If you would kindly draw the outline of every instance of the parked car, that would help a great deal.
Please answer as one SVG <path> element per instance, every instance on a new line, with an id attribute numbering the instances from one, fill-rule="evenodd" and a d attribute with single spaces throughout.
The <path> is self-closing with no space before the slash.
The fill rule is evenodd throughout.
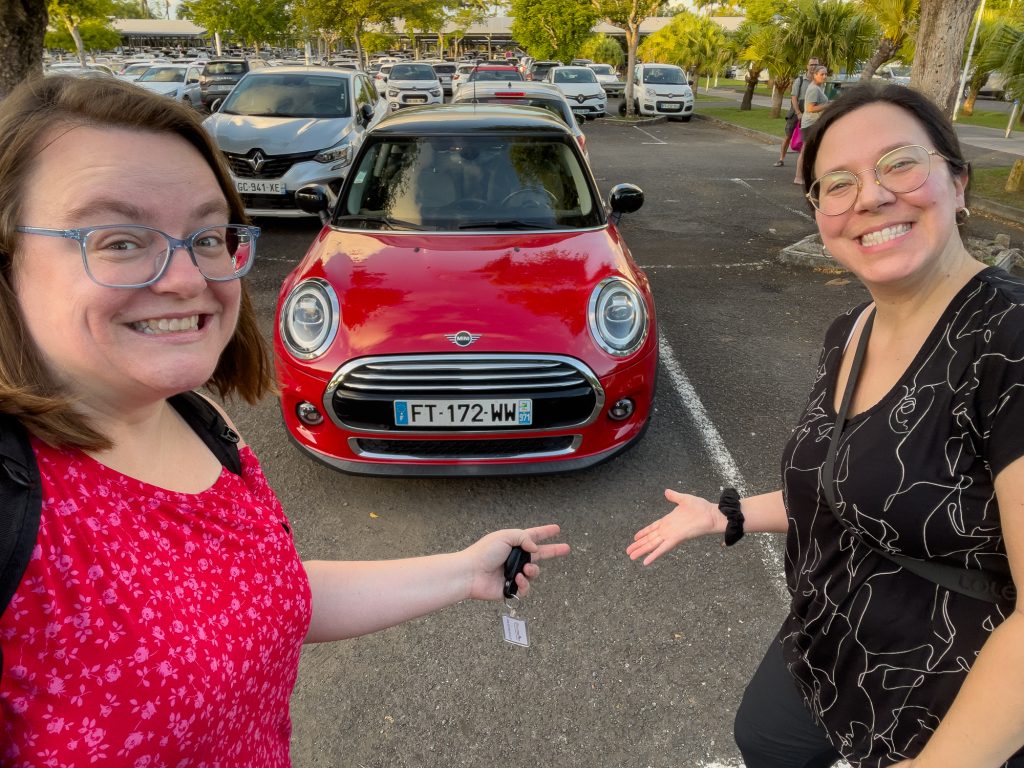
<path id="1" fill-rule="evenodd" d="M 537 81 L 544 80 L 549 70 L 553 67 L 558 66 L 562 66 L 562 62 L 558 61 L 533 61 L 530 66 L 525 77 L 526 80 Z"/>
<path id="2" fill-rule="evenodd" d="M 124 81 L 132 82 L 136 80 L 152 66 L 172 63 L 168 60 L 149 60 L 147 61 L 141 61 L 125 62 L 123 66 L 115 72 L 115 76 Z"/>
<path id="3" fill-rule="evenodd" d="M 74 62 L 68 62 L 64 63 L 55 63 L 46 68 L 45 74 L 50 75 L 56 75 L 63 74 L 81 77 L 115 77 L 115 74 L 111 68 L 104 64 L 87 64 L 84 68 L 80 63 Z"/>
<path id="4" fill-rule="evenodd" d="M 514 83 L 525 82 L 516 67 L 507 65 L 477 65 L 460 79 L 456 90 L 465 89 L 475 83 Z"/>
<path id="5" fill-rule="evenodd" d="M 388 81 L 390 73 L 394 66 L 395 62 L 386 62 L 382 63 L 374 76 L 374 82 L 375 86 L 379 92 L 384 93 L 385 91 L 385 87 Z"/>
<path id="6" fill-rule="evenodd" d="M 605 116 L 607 107 L 607 96 L 597 79 L 596 74 L 586 66 L 559 66 L 550 68 L 544 80 L 561 90 L 571 104 L 574 113 L 589 119 Z"/>
<path id="7" fill-rule="evenodd" d="M 289 217 L 308 216 L 295 204 L 295 191 L 313 182 L 324 185 L 332 196 L 337 193 L 368 128 L 376 124 L 387 112 L 387 105 L 364 73 L 325 67 L 288 66 L 255 70 L 245 75 L 228 97 L 203 124 L 226 156 L 236 188 L 241 193 L 248 215 Z"/>
<path id="8" fill-rule="evenodd" d="M 266 64 L 262 59 L 254 58 L 214 58 L 207 62 L 200 77 L 200 89 L 202 106 L 208 109 L 216 99 L 224 99 L 246 73 L 265 68 Z"/>
<path id="9" fill-rule="evenodd" d="M 424 63 L 402 62 L 394 65 L 388 78 L 387 89 L 387 98 L 390 110 L 394 111 L 404 107 L 428 104 L 439 104 L 443 102 L 443 93 L 440 81 L 433 67 Z"/>
<path id="10" fill-rule="evenodd" d="M 473 63 L 461 63 L 456 66 L 456 70 L 452 77 L 452 95 L 456 92 L 461 84 L 466 81 L 471 72 L 478 66 L 475 62 Z"/>
<path id="11" fill-rule="evenodd" d="M 650 417 L 658 355 L 654 305 L 647 278 L 635 263 L 615 224 L 619 216 L 642 205 L 643 192 L 630 184 L 612 187 L 606 212 L 593 177 L 569 129 L 560 119 L 532 108 L 453 104 L 400 111 L 383 120 L 366 138 L 327 225 L 281 288 L 275 326 L 275 357 L 283 422 L 300 450 L 338 470 L 379 475 L 469 475 L 559 472 L 591 466 L 620 452 L 640 438 Z M 310 210 L 329 211 L 327 196 L 314 187 L 299 194 Z"/>
<path id="12" fill-rule="evenodd" d="M 528 107 L 544 109 L 558 117 L 571 131 L 585 157 L 588 157 L 585 135 L 581 129 L 578 121 L 584 119 L 575 115 L 569 102 L 561 91 L 553 85 L 545 83 L 481 83 L 473 88 L 467 88 L 453 96 L 452 103 L 478 103 Z"/>
<path id="13" fill-rule="evenodd" d="M 887 64 L 877 68 L 874 77 L 887 80 L 892 83 L 909 86 L 911 77 L 911 67 L 907 65 L 897 64 Z"/>
<path id="14" fill-rule="evenodd" d="M 692 118 L 694 106 L 694 96 L 685 72 L 677 66 L 662 64 L 637 64 L 634 71 L 634 105 L 638 114 L 645 115 L 663 114 L 687 122 Z"/>
<path id="15" fill-rule="evenodd" d="M 158 64 L 150 67 L 139 77 L 135 80 L 135 84 L 148 90 L 167 96 L 191 106 L 198 108 L 201 104 L 200 78 L 204 66 L 193 64 Z"/>
<path id="16" fill-rule="evenodd" d="M 453 79 L 457 68 L 454 63 L 444 62 L 439 63 L 432 63 L 431 65 L 437 75 L 443 91 L 445 95 L 450 95 L 453 93 L 454 85 Z"/>
<path id="17" fill-rule="evenodd" d="M 587 65 L 595 74 L 598 82 L 608 97 L 618 97 L 624 94 L 625 84 L 616 71 L 615 68 L 607 64 L 593 63 Z"/>

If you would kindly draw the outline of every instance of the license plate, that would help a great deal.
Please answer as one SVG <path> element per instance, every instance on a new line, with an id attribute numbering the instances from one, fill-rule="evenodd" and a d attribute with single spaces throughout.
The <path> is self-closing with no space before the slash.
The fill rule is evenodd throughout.
<path id="1" fill-rule="evenodd" d="M 589 110 L 582 108 L 572 108 L 571 110 L 573 114 L 584 115 L 588 114 Z"/>
<path id="2" fill-rule="evenodd" d="M 409 96 L 405 99 L 407 103 L 426 103 L 427 99 L 425 96 Z"/>
<path id="3" fill-rule="evenodd" d="M 494 400 L 445 400 L 411 401 L 399 400 L 394 402 L 394 418 L 396 426 L 463 427 L 524 426 L 532 425 L 532 399 L 498 399 Z"/>
<path id="4" fill-rule="evenodd" d="M 277 181 L 250 181 L 236 180 L 235 183 L 236 188 L 239 193 L 256 194 L 267 194 L 284 195 L 287 191 L 284 183 Z"/>
<path id="5" fill-rule="evenodd" d="M 663 111 L 671 111 L 673 112 L 682 110 L 682 105 L 677 103 L 665 103 L 663 102 L 659 104 L 659 108 Z"/>

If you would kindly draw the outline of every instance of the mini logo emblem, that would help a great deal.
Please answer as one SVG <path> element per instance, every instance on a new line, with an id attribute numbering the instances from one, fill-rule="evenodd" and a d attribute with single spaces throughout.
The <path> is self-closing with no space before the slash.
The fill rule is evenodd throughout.
<path id="1" fill-rule="evenodd" d="M 266 159 L 262 152 L 258 149 L 253 152 L 251 157 L 247 159 L 247 161 L 254 173 L 259 173 L 265 164 Z"/>
<path id="2" fill-rule="evenodd" d="M 480 338 L 480 334 L 473 334 L 467 331 L 460 331 L 453 334 L 445 334 L 445 338 L 459 347 L 467 347 L 475 342 Z"/>

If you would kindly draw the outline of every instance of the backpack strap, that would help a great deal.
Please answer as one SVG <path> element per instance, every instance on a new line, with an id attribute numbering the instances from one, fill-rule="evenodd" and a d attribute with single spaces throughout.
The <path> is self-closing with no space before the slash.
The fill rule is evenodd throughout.
<path id="1" fill-rule="evenodd" d="M 170 403 L 218 459 L 225 468 L 237 475 L 242 475 L 241 461 L 238 448 L 239 436 L 227 423 L 219 411 L 204 396 L 192 391 L 169 397 Z"/>
<path id="2" fill-rule="evenodd" d="M 5 611 L 21 581 L 36 543 L 40 519 L 42 496 L 40 476 L 27 431 L 17 418 L 8 414 L 0 414 L 0 615 Z"/>

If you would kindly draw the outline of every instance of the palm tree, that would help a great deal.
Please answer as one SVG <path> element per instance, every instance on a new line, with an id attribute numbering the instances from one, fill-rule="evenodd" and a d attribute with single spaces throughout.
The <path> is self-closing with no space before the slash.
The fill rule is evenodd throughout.
<path id="1" fill-rule="evenodd" d="M 879 33 L 876 23 L 869 15 L 854 5 L 840 0 L 798 0 L 795 11 L 789 21 L 786 30 L 790 46 L 815 56 L 825 65 L 834 70 L 842 68 L 849 72 L 855 71 L 858 62 L 867 59 L 875 48 Z"/>
<path id="2" fill-rule="evenodd" d="M 979 91 L 986 82 L 996 67 L 991 66 L 991 59 L 998 57 L 999 44 L 995 39 L 1005 14 L 995 10 L 986 10 L 981 17 L 981 23 L 976 44 L 977 54 L 972 61 L 974 65 L 966 84 L 965 100 L 961 110 L 966 117 L 972 115 L 975 102 Z"/>
<path id="3" fill-rule="evenodd" d="M 861 4 L 878 25 L 880 33 L 875 50 L 865 64 L 861 77 L 862 81 L 870 80 L 878 68 L 895 57 L 905 46 L 908 41 L 912 41 L 916 37 L 919 12 L 919 0 L 861 0 Z"/>
<path id="4" fill-rule="evenodd" d="M 990 38 L 977 57 L 976 67 L 990 71 L 998 71 L 1005 79 L 1006 94 L 1009 98 L 1020 99 L 1024 94 L 1024 22 L 1017 20 L 999 22 L 991 33 Z"/>
<path id="5" fill-rule="evenodd" d="M 762 67 L 767 70 L 774 85 L 772 97 L 771 117 L 779 117 L 782 108 L 784 95 L 791 85 L 795 73 L 801 71 L 805 58 L 802 52 L 796 48 L 787 35 L 784 27 L 780 25 L 760 26 L 751 36 L 744 57 L 760 62 Z"/>

